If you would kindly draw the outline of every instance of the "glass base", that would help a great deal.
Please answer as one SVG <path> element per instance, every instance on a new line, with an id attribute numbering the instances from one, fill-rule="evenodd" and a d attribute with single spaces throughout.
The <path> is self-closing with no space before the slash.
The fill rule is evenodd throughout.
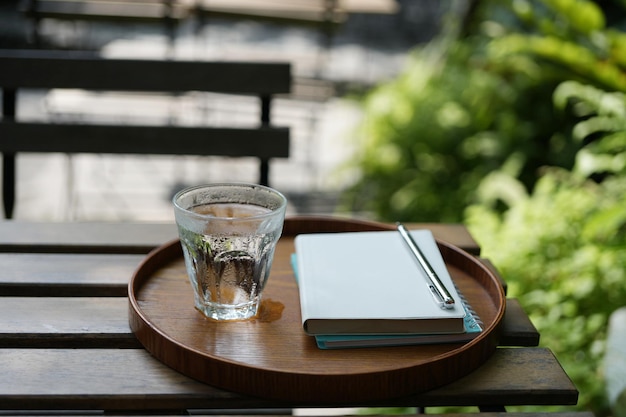
<path id="1" fill-rule="evenodd" d="M 233 305 L 229 305 L 214 303 L 210 303 L 204 304 L 200 303 L 196 303 L 196 309 L 198 310 L 207 317 L 211 319 L 220 321 L 233 320 L 246 320 L 255 317 L 257 313 L 260 299 L 260 297 L 255 300 L 244 304 Z"/>

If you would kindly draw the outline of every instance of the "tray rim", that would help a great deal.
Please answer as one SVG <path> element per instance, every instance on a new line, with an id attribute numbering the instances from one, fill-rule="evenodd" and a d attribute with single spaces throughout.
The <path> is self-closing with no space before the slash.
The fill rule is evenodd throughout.
<path id="1" fill-rule="evenodd" d="M 408 367 L 402 366 L 391 370 L 344 374 L 302 373 L 294 373 L 271 369 L 266 369 L 224 358 L 217 358 L 200 350 L 188 347 L 153 324 L 139 305 L 136 294 L 149 279 L 149 275 L 163 265 L 162 257 L 168 263 L 182 255 L 179 239 L 174 239 L 152 250 L 136 269 L 128 285 L 129 307 L 129 322 L 131 329 L 145 349 L 160 361 L 186 375 L 215 387 L 244 394 L 300 403 L 326 404 L 333 405 L 357 401 L 385 400 L 391 397 L 411 395 L 439 387 L 468 374 L 477 368 L 488 359 L 498 346 L 500 329 L 506 306 L 504 290 L 499 279 L 495 273 L 473 255 L 454 245 L 438 239 L 436 241 L 448 265 L 450 258 L 470 263 L 472 267 L 482 271 L 489 281 L 485 283 L 480 282 L 481 287 L 490 286 L 485 291 L 497 307 L 497 311 L 494 320 L 486 326 L 482 334 L 454 349 L 434 355 L 427 363 Z M 465 368 L 452 378 L 436 378 L 437 381 L 416 384 L 413 388 L 402 390 L 392 395 L 388 393 L 379 395 L 369 391 L 347 397 L 343 392 L 321 398 L 315 395 L 296 393 L 280 393 L 232 384 L 222 384 L 217 376 L 229 367 L 250 369 L 254 369 L 261 374 L 298 383 L 298 378 L 321 378 L 327 384 L 339 386 L 350 382 L 354 378 L 363 378 L 388 380 L 391 373 L 403 379 L 414 367 L 426 371 L 437 363 L 448 360 L 459 362 L 464 357 L 475 356 L 480 359 L 470 366 L 464 363 Z M 395 226 L 385 223 L 341 218 L 328 216 L 297 216 L 286 218 L 282 237 L 292 237 L 300 233 L 385 230 L 394 230 Z M 185 352 L 216 367 L 213 377 L 200 377 L 187 369 L 181 369 L 174 365 L 165 351 L 168 346 L 180 352 Z M 168 345 L 151 343 L 149 339 L 150 333 L 157 333 Z"/>

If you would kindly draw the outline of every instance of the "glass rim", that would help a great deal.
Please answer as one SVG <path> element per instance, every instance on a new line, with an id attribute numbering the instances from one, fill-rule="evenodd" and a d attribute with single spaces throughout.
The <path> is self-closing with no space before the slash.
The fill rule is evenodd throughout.
<path id="1" fill-rule="evenodd" d="M 253 183 L 237 182 L 222 182 L 220 183 L 211 183 L 192 186 L 184 188 L 177 192 L 172 198 L 172 202 L 176 210 L 183 211 L 186 215 L 200 219 L 224 220 L 226 221 L 249 220 L 261 219 L 275 215 L 286 208 L 288 202 L 284 194 L 277 190 L 268 186 Z M 201 214 L 179 205 L 178 200 L 184 195 L 202 189 L 220 188 L 218 187 L 235 187 L 244 189 L 259 190 L 263 191 L 278 197 L 280 201 L 280 205 L 266 213 L 244 217 L 226 217 Z"/>

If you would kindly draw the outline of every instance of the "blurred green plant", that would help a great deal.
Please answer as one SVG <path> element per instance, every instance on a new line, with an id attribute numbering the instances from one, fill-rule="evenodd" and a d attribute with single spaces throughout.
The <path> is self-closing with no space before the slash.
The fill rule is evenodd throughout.
<path id="1" fill-rule="evenodd" d="M 509 284 L 509 295 L 518 298 L 542 335 L 541 344 L 549 347 L 553 350 L 580 391 L 579 408 L 593 411 L 599 416 L 609 414 L 601 366 L 604 352 L 608 317 L 614 310 L 624 305 L 626 294 L 626 212 L 623 199 L 626 191 L 626 182 L 623 177 L 609 179 L 600 184 L 572 179 L 564 172 L 555 170 L 548 173 L 539 180 L 533 194 L 513 206 L 502 216 L 485 206 L 473 206 L 467 210 L 467 225 L 480 242 L 484 255 L 496 265 Z"/>
<path id="2" fill-rule="evenodd" d="M 574 169 L 575 173 L 584 177 L 600 178 L 609 175 L 626 175 L 626 106 L 624 94 L 619 92 L 609 93 L 595 87 L 572 81 L 561 83 L 555 92 L 554 97 L 555 105 L 559 108 L 564 110 L 570 107 L 575 115 L 586 119 L 575 125 L 572 135 L 573 139 L 579 143 L 582 148 L 577 152 Z"/>
<path id="3" fill-rule="evenodd" d="M 533 126 L 526 126 L 515 111 L 501 111 L 515 107 L 515 98 L 510 83 L 485 68 L 478 61 L 470 71 L 466 63 L 474 59 L 474 51 L 462 43 L 450 46 L 445 57 L 439 56 L 433 48 L 417 52 L 405 73 L 393 82 L 382 86 L 367 98 L 365 105 L 365 120 L 360 135 L 358 166 L 361 174 L 359 181 L 348 194 L 352 211 L 373 211 L 377 217 L 388 220 L 428 220 L 457 221 L 462 210 L 471 200 L 472 193 L 480 179 L 498 167 L 511 152 L 514 143 L 525 149 L 524 154 L 530 154 L 534 152 L 530 137 L 536 132 Z M 551 106 L 544 104 L 545 113 L 553 113 Z"/>
<path id="4" fill-rule="evenodd" d="M 576 80 L 589 85 L 626 92 L 626 78 L 623 73 L 626 56 L 626 37 L 620 32 L 606 27 L 602 11 L 594 2 L 587 0 L 483 0 L 460 38 L 446 34 L 441 40 L 415 51 L 404 72 L 395 79 L 374 89 L 363 101 L 364 121 L 356 136 L 359 151 L 351 164 L 357 171 L 357 180 L 345 194 L 344 208 L 356 212 L 367 212 L 384 221 L 461 221 L 464 207 L 475 201 L 477 186 L 485 176 L 504 165 L 514 168 L 516 177 L 527 191 L 532 190 L 543 166 L 573 167 L 580 144 L 570 139 L 575 120 L 570 113 L 555 111 L 551 96 L 559 84 L 567 80 Z"/>
<path id="5" fill-rule="evenodd" d="M 560 85 L 555 92 L 554 99 L 557 108 L 574 113 L 583 119 L 574 126 L 573 137 L 582 144 L 572 171 L 547 168 L 531 194 L 520 192 L 503 194 L 501 190 L 510 188 L 517 180 L 503 171 L 494 172 L 480 184 L 482 203 L 469 207 L 466 212 L 466 223 L 483 248 L 483 255 L 491 259 L 509 283 L 509 295 L 519 299 L 542 335 L 541 343 L 554 351 L 580 391 L 579 408 L 592 410 L 599 416 L 610 415 L 602 369 L 608 320 L 611 313 L 626 304 L 626 114 L 626 97 L 623 93 L 608 92 L 572 81 Z M 506 201 L 509 208 L 502 213 L 495 209 L 497 200 Z"/>

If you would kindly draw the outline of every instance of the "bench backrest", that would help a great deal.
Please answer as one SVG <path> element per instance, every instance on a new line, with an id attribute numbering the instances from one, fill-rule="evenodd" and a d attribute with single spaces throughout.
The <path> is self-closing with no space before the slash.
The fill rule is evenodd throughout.
<path id="1" fill-rule="evenodd" d="M 289 156 L 289 128 L 272 126 L 270 114 L 273 95 L 290 93 L 291 83 L 291 68 L 289 63 L 223 62 L 113 59 L 102 58 L 90 53 L 62 51 L 20 50 L 0 50 L 0 85 L 3 94 L 2 119 L 0 123 L 0 152 L 3 156 L 3 200 L 6 218 L 12 217 L 15 194 L 15 154 L 21 152 L 101 153 L 134 154 L 205 155 L 237 157 L 256 157 L 260 160 L 259 183 L 269 185 L 269 159 L 274 158 L 285 158 Z M 58 123 L 21 121 L 16 113 L 17 91 L 24 88 L 39 89 L 69 88 L 102 91 L 122 91 L 179 93 L 199 91 L 258 96 L 260 100 L 260 117 L 257 127 L 230 127 L 117 124 Z"/>

